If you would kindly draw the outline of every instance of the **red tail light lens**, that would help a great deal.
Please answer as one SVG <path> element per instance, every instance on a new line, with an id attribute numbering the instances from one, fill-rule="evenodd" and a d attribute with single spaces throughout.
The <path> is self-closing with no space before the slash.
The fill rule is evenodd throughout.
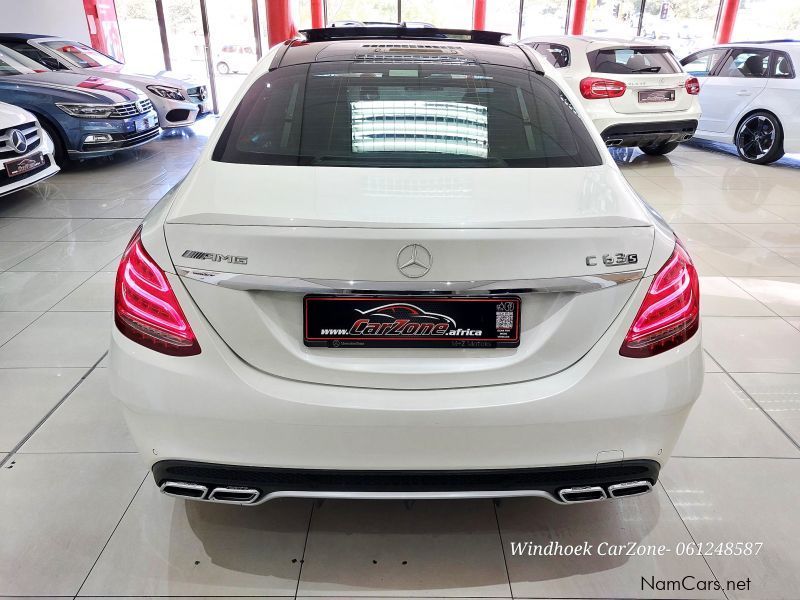
<path id="1" fill-rule="evenodd" d="M 695 77 L 690 77 L 685 83 L 685 88 L 688 94 L 693 95 L 698 95 L 700 92 L 700 85 L 699 80 Z"/>
<path id="2" fill-rule="evenodd" d="M 155 351 L 174 356 L 189 356 L 199 354 L 201 349 L 163 271 L 147 253 L 141 243 L 141 226 L 135 233 L 123 255 L 117 273 L 115 288 L 115 322 L 120 332 L 132 340 Z"/>
<path id="3" fill-rule="evenodd" d="M 640 358 L 654 356 L 677 346 L 691 338 L 699 328 L 699 280 L 695 267 L 682 245 L 678 242 L 671 257 L 655 276 L 633 323 L 630 328 L 620 349 L 620 354 L 625 357 Z"/>
<path id="4" fill-rule="evenodd" d="M 615 98 L 620 97 L 627 91 L 625 83 L 613 80 L 592 77 L 582 79 L 579 85 L 581 93 L 585 99 Z"/>

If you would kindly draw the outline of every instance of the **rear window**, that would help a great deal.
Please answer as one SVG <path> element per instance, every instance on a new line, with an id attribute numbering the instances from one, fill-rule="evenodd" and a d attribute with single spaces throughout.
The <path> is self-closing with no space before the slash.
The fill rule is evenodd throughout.
<path id="1" fill-rule="evenodd" d="M 279 68 L 256 81 L 238 106 L 215 149 L 214 161 L 251 164 L 399 167 L 567 167 L 599 165 L 603 161 L 589 134 L 563 94 L 552 82 L 526 70 L 473 63 L 445 64 L 394 61 L 388 64 L 358 61 L 317 63 Z"/>
<path id="2" fill-rule="evenodd" d="M 672 74 L 681 72 L 681 67 L 671 52 L 665 49 L 653 48 L 625 48 L 621 49 L 606 49 L 592 52 L 587 55 L 592 71 L 597 73 L 618 74 L 646 73 Z"/>

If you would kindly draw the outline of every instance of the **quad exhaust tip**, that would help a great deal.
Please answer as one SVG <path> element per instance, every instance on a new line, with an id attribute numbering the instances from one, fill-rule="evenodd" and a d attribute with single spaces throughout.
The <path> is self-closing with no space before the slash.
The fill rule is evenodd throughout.
<path id="1" fill-rule="evenodd" d="M 640 495 L 652 491 L 652 484 L 648 481 L 634 481 L 624 483 L 616 484 L 609 486 L 609 493 L 612 498 L 615 498 Z"/>
<path id="2" fill-rule="evenodd" d="M 606 140 L 606 146 L 609 147 L 617 146 L 621 145 L 623 140 L 621 139 L 610 139 Z"/>
<path id="3" fill-rule="evenodd" d="M 227 504 L 254 504 L 260 496 L 259 490 L 251 488 L 223 486 L 212 488 L 209 493 L 209 488 L 205 485 L 182 482 L 166 481 L 161 486 L 161 491 L 168 496 Z"/>
<path id="4" fill-rule="evenodd" d="M 575 503 L 592 502 L 607 499 L 608 496 L 603 488 L 598 486 L 584 486 L 580 487 L 565 488 L 559 491 L 559 496 L 564 503 Z"/>

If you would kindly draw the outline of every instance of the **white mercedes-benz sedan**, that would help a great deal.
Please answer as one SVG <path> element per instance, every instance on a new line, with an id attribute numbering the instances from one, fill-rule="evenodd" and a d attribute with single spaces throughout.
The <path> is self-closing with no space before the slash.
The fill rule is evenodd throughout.
<path id="1" fill-rule="evenodd" d="M 275 48 L 251 73 L 190 174 L 156 206 L 126 248 L 117 273 L 114 329 L 110 356 L 112 391 L 121 400 L 129 426 L 161 490 L 171 496 L 250 505 L 278 497 L 421 498 L 541 496 L 562 504 L 641 494 L 652 489 L 700 391 L 703 375 L 697 274 L 689 256 L 667 225 L 628 186 L 574 95 L 553 68 L 524 45 L 502 45 L 500 33 L 390 28 L 320 28 Z"/>

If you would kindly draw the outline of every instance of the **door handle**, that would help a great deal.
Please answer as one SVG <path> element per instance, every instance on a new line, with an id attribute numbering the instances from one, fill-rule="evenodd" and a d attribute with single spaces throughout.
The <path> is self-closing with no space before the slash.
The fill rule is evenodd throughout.
<path id="1" fill-rule="evenodd" d="M 748 90 L 740 90 L 736 92 L 737 97 L 738 96 L 747 96 L 751 95 L 751 92 Z"/>

